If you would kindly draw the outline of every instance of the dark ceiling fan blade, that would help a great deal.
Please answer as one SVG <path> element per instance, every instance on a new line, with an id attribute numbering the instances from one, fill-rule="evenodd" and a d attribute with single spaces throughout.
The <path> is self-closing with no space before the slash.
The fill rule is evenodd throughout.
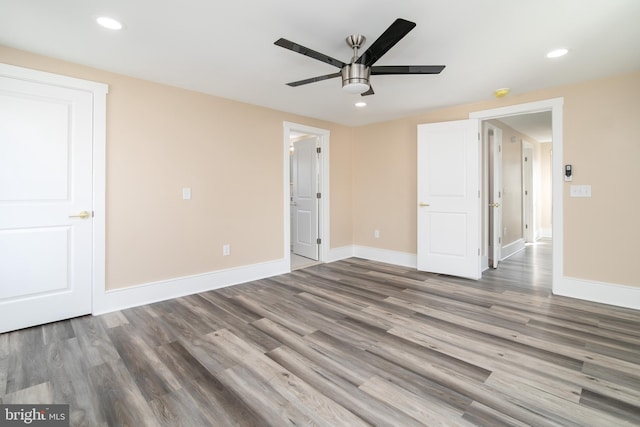
<path id="1" fill-rule="evenodd" d="M 308 48 L 298 44 L 282 38 L 273 43 L 276 45 L 310 57 L 320 61 L 334 66 L 340 68 L 344 67 L 346 64 L 343 62 L 324 54 L 320 53 Z"/>
<path id="2" fill-rule="evenodd" d="M 330 74 L 316 77 L 310 78 L 303 80 L 287 83 L 288 86 L 295 87 L 302 85 L 311 83 L 325 80 L 341 76 L 341 72 L 337 72 L 337 73 Z"/>
<path id="3" fill-rule="evenodd" d="M 362 93 L 361 92 L 361 96 L 367 96 L 375 94 L 375 93 L 372 86 L 370 85 L 368 90 Z"/>
<path id="4" fill-rule="evenodd" d="M 419 66 L 413 65 L 411 66 L 373 66 L 370 71 L 371 75 L 389 75 L 412 74 L 438 74 L 446 67 L 443 65 L 431 65 Z"/>
<path id="5" fill-rule="evenodd" d="M 398 18 L 388 28 L 356 61 L 356 63 L 363 64 L 367 66 L 371 66 L 385 54 L 390 49 L 417 25 L 413 22 Z"/>

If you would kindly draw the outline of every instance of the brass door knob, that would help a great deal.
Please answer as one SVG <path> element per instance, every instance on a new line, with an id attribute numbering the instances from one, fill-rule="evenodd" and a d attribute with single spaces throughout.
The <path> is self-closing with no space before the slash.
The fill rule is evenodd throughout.
<path id="1" fill-rule="evenodd" d="M 86 219 L 90 217 L 91 215 L 91 213 L 87 211 L 83 211 L 79 213 L 74 215 L 69 215 L 69 218 L 75 218 Z"/>

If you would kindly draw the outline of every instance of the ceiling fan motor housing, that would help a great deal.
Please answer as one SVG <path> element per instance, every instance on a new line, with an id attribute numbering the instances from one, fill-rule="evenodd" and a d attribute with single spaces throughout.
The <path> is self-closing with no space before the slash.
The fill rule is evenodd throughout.
<path id="1" fill-rule="evenodd" d="M 370 68 L 362 64 L 355 63 L 351 63 L 343 67 L 341 71 L 342 77 L 342 88 L 350 87 L 354 86 L 354 89 L 358 87 L 363 88 L 359 93 L 363 92 L 369 88 Z M 358 86 L 363 85 L 365 86 Z"/>

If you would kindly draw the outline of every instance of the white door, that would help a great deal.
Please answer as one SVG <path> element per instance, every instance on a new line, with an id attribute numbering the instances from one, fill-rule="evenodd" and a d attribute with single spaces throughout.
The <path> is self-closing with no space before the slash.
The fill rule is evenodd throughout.
<path id="1" fill-rule="evenodd" d="M 489 125 L 489 151 L 490 155 L 489 182 L 489 211 L 490 233 L 489 251 L 490 253 L 490 264 L 492 268 L 497 268 L 501 257 L 501 250 L 502 244 L 501 240 L 502 230 L 502 130 L 498 128 Z"/>
<path id="2" fill-rule="evenodd" d="M 92 261 L 92 94 L 88 92 L 0 76 L 0 333 L 86 314 L 91 312 Z"/>
<path id="3" fill-rule="evenodd" d="M 294 142 L 294 150 L 292 160 L 292 172 L 293 192 L 292 196 L 293 218 L 292 236 L 294 253 L 317 261 L 319 248 L 317 243 L 318 235 L 318 176 L 316 141 L 316 136 Z"/>
<path id="4" fill-rule="evenodd" d="M 418 125 L 418 245 L 417 265 L 419 270 L 477 279 L 481 277 L 480 238 L 481 234 L 480 219 L 479 127 L 477 119 Z"/>
<path id="5" fill-rule="evenodd" d="M 534 207 L 533 197 L 534 193 L 533 188 L 533 145 L 523 140 L 522 151 L 523 191 L 522 189 L 523 203 L 523 235 L 526 243 L 535 242 L 535 230 Z"/>

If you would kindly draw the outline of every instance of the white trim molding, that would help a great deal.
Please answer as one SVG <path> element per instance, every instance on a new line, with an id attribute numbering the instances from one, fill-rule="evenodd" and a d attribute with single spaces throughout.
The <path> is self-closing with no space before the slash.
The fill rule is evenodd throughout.
<path id="1" fill-rule="evenodd" d="M 552 228 L 541 228 L 538 230 L 538 234 L 537 239 L 548 238 L 553 238 L 553 235 Z"/>
<path id="2" fill-rule="evenodd" d="M 591 281 L 568 277 L 564 277 L 562 282 L 555 286 L 552 294 L 556 295 L 570 297 L 599 303 L 640 310 L 640 287 L 629 286 Z"/>
<path id="3" fill-rule="evenodd" d="M 508 244 L 502 247 L 501 252 L 501 261 L 504 260 L 525 249 L 525 240 L 521 238 L 515 241 Z"/>
<path id="4" fill-rule="evenodd" d="M 95 300 L 93 314 L 96 315 L 148 304 L 221 288 L 283 274 L 290 271 L 290 262 L 281 259 L 273 261 L 189 276 L 138 285 L 130 287 L 105 291 Z"/>
<path id="5" fill-rule="evenodd" d="M 332 262 L 341 260 L 349 258 L 354 256 L 354 246 L 352 245 L 345 246 L 331 249 L 325 262 Z"/>
<path id="6" fill-rule="evenodd" d="M 375 261 L 387 263 L 395 265 L 417 269 L 417 254 L 415 254 L 397 251 L 364 246 L 355 245 L 354 248 L 354 256 L 357 257 Z"/>
<path id="7" fill-rule="evenodd" d="M 356 245 L 350 245 L 332 249 L 327 262 L 332 262 L 354 257 L 401 266 L 417 269 L 417 254 L 371 247 Z"/>

